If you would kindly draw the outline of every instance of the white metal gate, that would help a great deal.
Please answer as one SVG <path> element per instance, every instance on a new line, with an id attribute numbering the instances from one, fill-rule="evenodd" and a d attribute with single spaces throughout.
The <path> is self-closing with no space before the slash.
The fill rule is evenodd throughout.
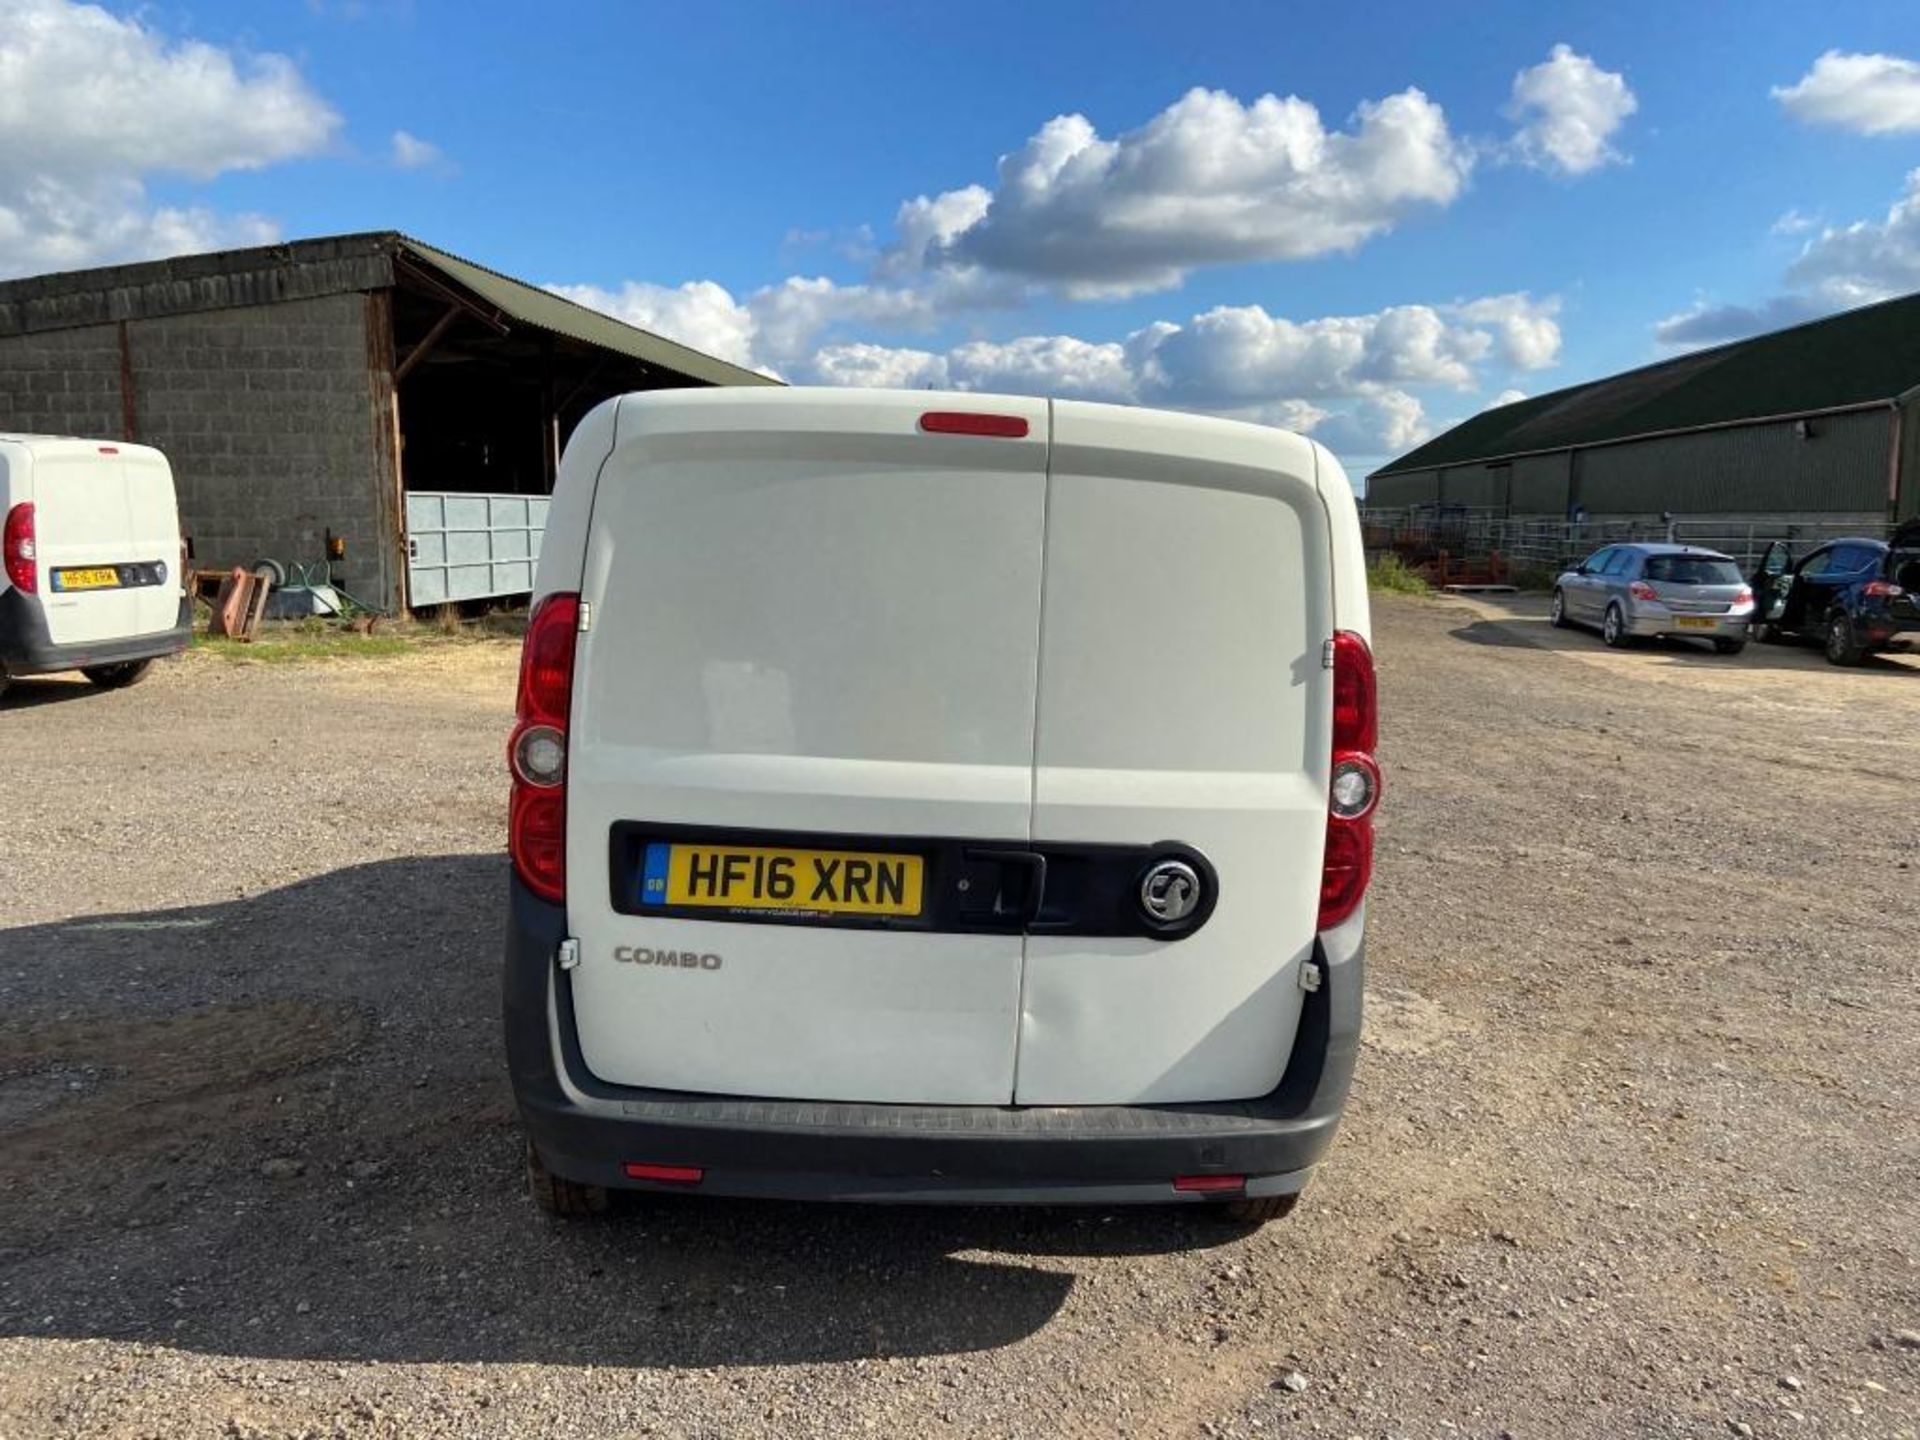
<path id="1" fill-rule="evenodd" d="M 477 493 L 408 491 L 406 498 L 409 604 L 415 608 L 442 603 L 530 593 L 550 502 L 549 497 Z"/>

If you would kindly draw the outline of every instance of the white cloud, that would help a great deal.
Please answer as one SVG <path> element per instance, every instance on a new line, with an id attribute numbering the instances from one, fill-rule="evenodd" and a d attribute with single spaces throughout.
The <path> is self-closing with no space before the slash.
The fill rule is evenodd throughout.
<path id="1" fill-rule="evenodd" d="M 1803 212 L 1796 207 L 1792 207 L 1777 218 L 1769 228 L 1769 233 L 1779 236 L 1791 237 L 1807 233 L 1820 227 L 1820 220 Z"/>
<path id="2" fill-rule="evenodd" d="M 1294 321 L 1253 306 L 1213 308 L 1182 323 L 1154 322 L 1115 342 L 1059 334 L 1027 335 L 1003 341 L 973 340 L 938 350 L 840 338 L 815 346 L 815 338 L 847 323 L 909 329 L 937 320 L 921 292 L 881 286 L 838 286 L 827 280 L 795 278 L 739 299 L 714 282 L 691 282 L 676 288 L 630 283 L 614 292 L 590 286 L 555 286 L 555 292 L 723 358 L 806 383 L 1038 394 L 1155 405 L 1236 416 L 1320 434 L 1351 454 L 1384 455 L 1417 443 L 1433 431 L 1414 387 L 1477 388 L 1485 370 L 1531 371 L 1556 364 L 1560 347 L 1557 300 L 1512 293 L 1440 305 L 1403 305 L 1368 314 Z"/>
<path id="3" fill-rule="evenodd" d="M 1378 456 L 1399 454 L 1431 438 L 1436 430 L 1426 416 L 1421 400 L 1403 391 L 1389 389 L 1362 398 L 1352 409 L 1331 416 L 1326 424 L 1313 429 L 1314 436 L 1340 456 Z"/>
<path id="4" fill-rule="evenodd" d="M 1920 131 L 1920 63 L 1902 57 L 1878 53 L 1866 54 L 1828 50 L 1815 61 L 1808 73 L 1792 86 L 1774 87 L 1770 93 L 1791 116 L 1805 123 L 1834 126 L 1870 136 Z"/>
<path id="5" fill-rule="evenodd" d="M 1472 164 L 1469 149 L 1454 140 L 1441 109 L 1416 88 L 1360 105 L 1350 129 L 1329 131 L 1312 103 L 1267 94 L 1247 105 L 1225 92 L 1195 88 L 1138 129 L 1107 140 L 1080 114 L 1059 115 L 1001 161 L 993 190 L 976 185 L 907 202 L 895 220 L 901 238 L 888 262 L 897 273 L 925 264 L 971 265 L 1056 286 L 1071 297 L 1121 295 L 1175 286 L 1195 267 L 1212 264 L 1298 259 L 1352 250 L 1422 208 L 1447 206 L 1459 195 Z"/>
<path id="6" fill-rule="evenodd" d="M 1881 219 L 1860 220 L 1841 226 L 1820 226 L 1789 211 L 1796 223 L 1785 228 L 1777 221 L 1773 231 L 1792 234 L 1817 229 L 1788 268 L 1782 293 L 1754 303 L 1713 304 L 1702 301 L 1656 323 L 1656 341 L 1672 348 L 1693 348 L 1727 342 L 1809 321 L 1848 308 L 1920 291 L 1920 168 L 1908 173 L 1904 190 Z"/>
<path id="7" fill-rule="evenodd" d="M 1831 312 L 1836 306 L 1816 297 L 1801 295 L 1781 295 L 1750 305 L 1701 303 L 1656 322 L 1655 337 L 1660 344 L 1677 349 L 1690 349 L 1720 344 L 1798 324 Z"/>
<path id="8" fill-rule="evenodd" d="M 970 342 L 948 352 L 949 382 L 960 389 L 1020 393 L 1041 393 L 1071 398 L 1115 400 L 1127 398 L 1137 383 L 1129 367 L 1125 346 L 1117 342 L 1095 343 L 1067 335 L 1025 336 L 1005 343 Z"/>
<path id="9" fill-rule="evenodd" d="M 948 247 L 960 234 L 981 222 L 991 204 L 991 193 L 981 186 L 971 185 L 930 198 L 925 195 L 903 202 L 896 213 L 895 226 L 898 237 L 895 247 L 881 259 L 882 274 L 909 274 L 922 268 L 929 250 Z"/>
<path id="10" fill-rule="evenodd" d="M 337 113 L 308 87 L 289 58 L 272 54 L 242 57 L 197 40 L 170 41 L 138 16 L 125 18 L 68 0 L 0 0 L 0 273 L 24 273 L 272 239 L 272 223 L 256 216 L 224 217 L 202 208 L 149 207 L 143 181 L 154 174 L 175 174 L 203 181 L 228 171 L 255 169 L 320 150 L 329 144 L 341 121 Z"/>
<path id="11" fill-rule="evenodd" d="M 865 342 L 825 346 L 814 356 L 809 377 L 814 383 L 862 388 L 949 388 L 948 367 L 946 357 L 922 350 L 889 347 Z"/>
<path id="12" fill-rule="evenodd" d="M 560 296 L 734 364 L 755 366 L 755 323 L 749 311 L 724 287 L 712 281 L 690 281 L 675 288 L 631 280 L 615 291 L 592 285 L 555 285 L 547 287 Z"/>
<path id="13" fill-rule="evenodd" d="M 1578 176 L 1626 159 L 1610 141 L 1639 104 L 1622 74 L 1606 71 L 1564 43 L 1555 45 L 1546 61 L 1517 73 L 1506 114 L 1520 126 L 1512 140 L 1513 153 L 1525 164 L 1561 175 Z"/>
<path id="14" fill-rule="evenodd" d="M 1419 305 L 1392 307 L 1374 314 L 1295 321 L 1270 315 L 1260 306 L 1218 307 L 1194 318 L 1185 326 L 1150 327 L 1129 340 L 1130 357 L 1142 401 L 1217 410 L 1266 402 L 1275 397 L 1315 398 L 1356 395 L 1390 387 L 1432 384 L 1467 390 L 1476 383 L 1477 368 L 1496 352 L 1511 366 L 1500 331 L 1515 325 L 1530 334 L 1522 368 L 1541 369 L 1557 361 L 1560 331 L 1551 317 L 1558 302 L 1515 295 L 1438 307 Z M 1500 317 L 1491 330 L 1485 321 L 1489 313 Z"/>
<path id="15" fill-rule="evenodd" d="M 1809 241 L 1786 275 L 1789 285 L 1805 291 L 1831 309 L 1857 305 L 1920 289 L 1920 168 L 1908 173 L 1905 189 L 1881 221 L 1864 220 L 1840 227 L 1827 227 Z"/>
<path id="16" fill-rule="evenodd" d="M 390 144 L 390 156 L 393 164 L 402 169 L 443 168 L 446 164 L 446 157 L 440 147 L 403 129 L 393 132 Z"/>
<path id="17" fill-rule="evenodd" d="M 739 298 L 713 281 L 693 281 L 674 287 L 631 281 L 614 290 L 594 285 L 550 285 L 553 293 L 730 361 L 785 377 L 806 370 L 826 347 L 839 350 L 842 365 L 860 367 L 866 352 L 850 328 L 912 333 L 931 331 L 952 311 L 1015 303 L 1026 295 L 1024 288 L 970 269 L 930 276 L 912 285 L 842 284 L 825 277 L 793 276 Z"/>
<path id="18" fill-rule="evenodd" d="M 1511 293 L 1459 303 L 1449 308 L 1451 318 L 1490 330 L 1497 355 L 1506 365 L 1518 370 L 1545 369 L 1557 363 L 1562 338 L 1557 319 L 1560 306 L 1556 296 L 1538 300 L 1524 293 Z"/>
<path id="19" fill-rule="evenodd" d="M 1503 407 L 1527 399 L 1528 395 L 1526 391 L 1510 387 L 1499 392 L 1483 409 L 1490 410 Z"/>

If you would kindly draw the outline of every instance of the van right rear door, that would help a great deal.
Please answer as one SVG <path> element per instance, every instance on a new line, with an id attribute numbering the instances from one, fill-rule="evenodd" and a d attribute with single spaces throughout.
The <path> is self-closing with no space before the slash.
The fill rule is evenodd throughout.
<path id="1" fill-rule="evenodd" d="M 1036 849 L 1089 843 L 1200 854 L 1218 902 L 1196 931 L 1178 938 L 1050 933 L 1042 926 L 1027 938 L 1016 1104 L 1089 1105 L 1229 1100 L 1262 1096 L 1277 1085 L 1292 1048 L 1316 933 L 1327 814 L 1332 688 L 1324 650 L 1333 629 L 1331 531 L 1310 442 L 1262 427 L 1056 400 L 1047 527 L 1033 841 Z"/>

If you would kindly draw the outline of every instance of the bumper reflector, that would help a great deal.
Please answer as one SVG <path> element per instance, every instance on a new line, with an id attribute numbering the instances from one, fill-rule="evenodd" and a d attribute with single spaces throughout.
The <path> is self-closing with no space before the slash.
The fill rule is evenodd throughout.
<path id="1" fill-rule="evenodd" d="M 1244 1191 L 1246 1182 L 1245 1175 L 1216 1175 L 1192 1175 L 1175 1177 L 1172 1183 L 1174 1191 L 1189 1193 L 1236 1193 Z"/>
<path id="2" fill-rule="evenodd" d="M 629 1162 L 623 1164 L 623 1172 L 629 1179 L 678 1184 L 699 1184 L 704 1178 L 704 1168 L 693 1166 Z"/>

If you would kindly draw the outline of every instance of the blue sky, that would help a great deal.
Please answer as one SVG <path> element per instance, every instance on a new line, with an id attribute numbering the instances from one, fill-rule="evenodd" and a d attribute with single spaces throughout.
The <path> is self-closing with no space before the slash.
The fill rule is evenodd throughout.
<path id="1" fill-rule="evenodd" d="M 393 227 L 789 379 L 1035 389 L 1206 409 L 1312 429 L 1359 471 L 1510 391 L 1536 393 L 1781 321 L 1920 287 L 1920 202 L 1897 211 L 1920 159 L 1920 45 L 1909 4 L 1178 4 L 558 6 L 333 0 L 83 7 L 60 0 L 0 0 L 0 273 L 20 273 L 286 236 Z M 1021 189 L 995 168 L 1024 149 L 1029 161 L 1072 152 L 1072 164 Z M 946 195 L 955 207 L 912 243 L 902 204 Z"/>

